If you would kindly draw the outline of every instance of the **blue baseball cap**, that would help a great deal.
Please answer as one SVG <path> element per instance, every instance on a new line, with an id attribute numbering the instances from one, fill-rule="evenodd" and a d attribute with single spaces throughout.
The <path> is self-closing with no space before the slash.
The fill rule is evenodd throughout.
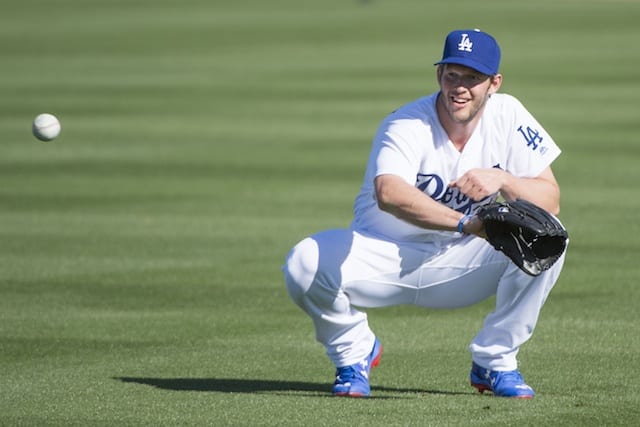
<path id="1" fill-rule="evenodd" d="M 445 64 L 456 64 L 466 66 L 487 75 L 494 75 L 498 73 L 501 56 L 500 48 L 496 40 L 490 35 L 477 29 L 472 30 L 456 30 L 449 33 L 446 39 L 442 59 L 434 65 Z"/>

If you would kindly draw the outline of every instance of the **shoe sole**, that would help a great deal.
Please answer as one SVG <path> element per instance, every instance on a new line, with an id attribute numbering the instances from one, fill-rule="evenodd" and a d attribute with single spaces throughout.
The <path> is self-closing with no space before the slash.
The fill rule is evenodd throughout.
<path id="1" fill-rule="evenodd" d="M 492 392 L 493 394 L 493 390 L 488 386 L 483 384 L 479 384 L 471 382 L 471 386 L 477 389 L 480 394 L 482 394 L 486 391 Z M 497 396 L 498 397 L 504 397 L 516 399 L 531 399 L 534 397 L 530 395 L 517 395 L 515 396 Z"/>

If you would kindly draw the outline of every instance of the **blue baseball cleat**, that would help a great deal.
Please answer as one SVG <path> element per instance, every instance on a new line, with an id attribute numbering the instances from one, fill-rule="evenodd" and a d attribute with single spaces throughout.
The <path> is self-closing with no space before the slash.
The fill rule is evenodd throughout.
<path id="1" fill-rule="evenodd" d="M 333 386 L 333 395 L 337 396 L 356 397 L 366 397 L 370 395 L 369 373 L 372 368 L 379 365 L 382 352 L 382 346 L 376 337 L 371 354 L 366 358 L 357 364 L 337 368 L 336 373 L 336 379 Z"/>
<path id="2" fill-rule="evenodd" d="M 518 370 L 508 371 L 493 371 L 481 367 L 474 362 L 471 369 L 470 378 L 471 385 L 476 388 L 481 393 L 488 391 L 494 392 L 494 396 L 527 399 L 531 399 L 535 394 L 533 389 L 525 383 L 523 378 Z"/>

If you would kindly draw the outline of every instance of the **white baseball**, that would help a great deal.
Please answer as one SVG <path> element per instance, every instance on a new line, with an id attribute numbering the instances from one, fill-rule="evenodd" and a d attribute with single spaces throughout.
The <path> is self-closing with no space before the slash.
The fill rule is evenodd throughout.
<path id="1" fill-rule="evenodd" d="M 35 137 L 42 141 L 49 141 L 55 139 L 59 134 L 61 130 L 61 125 L 58 119 L 52 114 L 45 113 L 39 115 L 35 118 L 33 122 L 32 131 Z"/>

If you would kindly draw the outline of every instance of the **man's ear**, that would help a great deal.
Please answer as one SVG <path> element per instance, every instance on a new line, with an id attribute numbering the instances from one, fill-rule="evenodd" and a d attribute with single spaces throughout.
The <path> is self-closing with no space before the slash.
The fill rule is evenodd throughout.
<path id="1" fill-rule="evenodd" d="M 501 74 L 495 74 L 497 75 L 491 77 L 491 84 L 489 90 L 489 94 L 491 95 L 495 93 L 500 89 L 502 82 L 503 78 Z"/>
<path id="2" fill-rule="evenodd" d="M 442 64 L 438 64 L 437 67 L 436 72 L 437 82 L 440 83 L 444 70 L 444 65 Z"/>

